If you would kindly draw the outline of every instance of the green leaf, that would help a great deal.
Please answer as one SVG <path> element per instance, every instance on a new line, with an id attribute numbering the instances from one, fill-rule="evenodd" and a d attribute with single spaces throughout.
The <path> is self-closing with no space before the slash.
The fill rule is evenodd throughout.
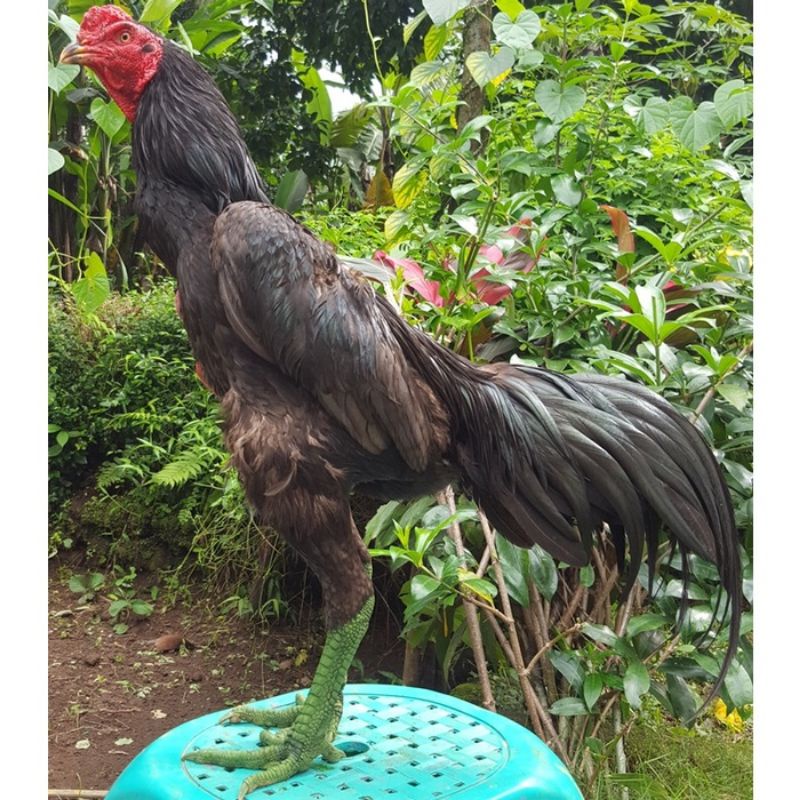
<path id="1" fill-rule="evenodd" d="M 365 534 L 364 539 L 367 544 L 372 543 L 382 531 L 386 529 L 395 515 L 398 508 L 401 504 L 399 501 L 390 501 L 381 506 L 367 524 L 365 528 Z"/>
<path id="2" fill-rule="evenodd" d="M 523 607 L 531 605 L 526 576 L 529 564 L 529 558 L 528 551 L 520 548 L 507 541 L 502 535 L 497 535 L 495 545 L 509 595 L 517 603 Z"/>
<path id="3" fill-rule="evenodd" d="M 623 100 L 622 105 L 623 110 L 630 116 L 637 119 L 640 117 L 643 106 L 641 98 L 637 94 L 627 95 Z"/>
<path id="4" fill-rule="evenodd" d="M 468 138 L 479 138 L 479 132 L 484 128 L 494 121 L 494 117 L 490 115 L 481 115 L 474 118 L 467 123 L 461 131 L 460 136 Z"/>
<path id="5" fill-rule="evenodd" d="M 426 11 L 423 10 L 405 25 L 403 29 L 403 44 L 407 46 L 412 36 L 415 31 L 428 15 Z"/>
<path id="6" fill-rule="evenodd" d="M 619 637 L 608 627 L 604 625 L 599 625 L 592 623 L 584 623 L 581 628 L 582 633 L 595 641 L 608 646 L 614 646 L 619 642 Z"/>
<path id="7" fill-rule="evenodd" d="M 583 696 L 587 709 L 591 710 L 601 695 L 604 687 L 604 682 L 602 676 L 597 673 L 589 673 L 585 678 L 583 685 Z"/>
<path id="8" fill-rule="evenodd" d="M 423 0 L 423 6 L 427 12 L 434 24 L 440 25 L 448 21 L 469 4 L 471 0 Z"/>
<path id="9" fill-rule="evenodd" d="M 222 31 L 207 39 L 203 44 L 201 50 L 202 54 L 218 57 L 240 40 L 242 36 L 242 32 L 239 28 Z"/>
<path id="10" fill-rule="evenodd" d="M 623 683 L 625 695 L 630 705 L 635 709 L 641 708 L 641 697 L 649 690 L 650 684 L 650 677 L 644 664 L 639 661 L 634 661 L 629 664 L 624 676 Z"/>
<path id="11" fill-rule="evenodd" d="M 503 46 L 493 56 L 484 51 L 473 52 L 466 58 L 466 64 L 474 80 L 480 87 L 484 87 L 493 80 L 512 68 L 515 61 L 514 51 L 509 47 Z"/>
<path id="12" fill-rule="evenodd" d="M 441 584 L 437 579 L 425 574 L 419 574 L 412 577 L 410 588 L 411 597 L 415 600 L 420 600 L 426 598 L 438 590 Z"/>
<path id="13" fill-rule="evenodd" d="M 106 135 L 108 138 L 112 138 L 119 131 L 126 121 L 125 115 L 113 101 L 104 102 L 101 98 L 97 97 L 91 103 L 89 114 L 90 117 Z"/>
<path id="14" fill-rule="evenodd" d="M 513 21 L 507 13 L 502 12 L 495 15 L 492 25 L 495 36 L 499 42 L 513 48 L 526 48 L 531 46 L 541 29 L 541 23 L 539 17 L 532 11 L 523 9 Z"/>
<path id="15" fill-rule="evenodd" d="M 105 577 L 100 573 L 91 573 L 88 577 L 88 586 L 91 590 L 95 590 L 95 591 L 101 587 L 105 581 Z"/>
<path id="16" fill-rule="evenodd" d="M 59 202 L 60 202 L 73 211 L 81 218 L 87 218 L 87 211 L 81 209 L 61 194 L 50 188 L 48 188 L 48 195 Z"/>
<path id="17" fill-rule="evenodd" d="M 568 697 L 557 700 L 549 709 L 549 713 L 559 716 L 577 716 L 586 715 L 588 711 L 583 701 L 578 698 L 572 697 Z"/>
<path id="18" fill-rule="evenodd" d="M 160 28 L 166 27 L 169 21 L 169 17 L 174 10 L 184 1 L 182 0 L 148 0 L 143 10 L 139 21 L 143 23 L 147 23 Z"/>
<path id="19" fill-rule="evenodd" d="M 543 596 L 548 600 L 552 599 L 558 585 L 558 572 L 554 561 L 552 557 L 538 545 L 534 545 L 528 551 L 531 576 L 536 586 Z"/>
<path id="20" fill-rule="evenodd" d="M 554 649 L 548 653 L 548 658 L 553 667 L 561 674 L 562 674 L 574 689 L 580 689 L 583 684 L 585 673 L 583 668 L 575 655 L 570 653 Z"/>
<path id="21" fill-rule="evenodd" d="M 740 181 L 740 175 L 734 166 L 720 159 L 710 159 L 705 162 L 705 166 L 729 178 L 734 181 Z"/>
<path id="22" fill-rule="evenodd" d="M 296 170 L 285 174 L 278 186 L 274 203 L 290 213 L 297 211 L 301 206 L 309 185 L 306 173 L 302 170 Z"/>
<path id="23" fill-rule="evenodd" d="M 579 204 L 582 196 L 582 191 L 579 185 L 571 175 L 561 174 L 552 178 L 551 183 L 554 195 L 558 201 L 567 206 L 574 208 Z"/>
<path id="24" fill-rule="evenodd" d="M 517 60 L 517 66 L 523 69 L 530 68 L 534 68 L 540 65 L 544 59 L 544 54 L 540 51 L 533 48 L 530 48 L 522 51 Z"/>
<path id="25" fill-rule="evenodd" d="M 679 139 L 686 148 L 695 151 L 699 150 L 718 139 L 723 127 L 713 103 L 705 101 L 700 104 L 685 120 L 676 131 Z"/>
<path id="26" fill-rule="evenodd" d="M 108 611 L 109 615 L 113 618 L 119 615 L 121 612 L 129 607 L 129 602 L 125 599 L 119 599 L 111 602 Z"/>
<path id="27" fill-rule="evenodd" d="M 442 50 L 449 36 L 449 28 L 445 25 L 432 25 L 425 35 L 423 42 L 425 58 L 429 61 L 433 61 L 439 54 Z"/>
<path id="28" fill-rule="evenodd" d="M 329 144 L 336 148 L 358 148 L 360 138 L 369 128 L 373 120 L 373 113 L 363 102 L 337 115 L 333 123 Z"/>
<path id="29" fill-rule="evenodd" d="M 81 278 L 70 285 L 70 289 L 76 301 L 83 312 L 87 314 L 94 313 L 110 294 L 110 283 L 104 265 L 99 255 L 94 252 L 90 252 L 86 260 L 87 265 Z"/>
<path id="30" fill-rule="evenodd" d="M 495 5 L 498 9 L 500 11 L 506 14 L 512 20 L 516 20 L 519 14 L 523 13 L 525 9 L 524 5 L 518 0 L 495 0 Z"/>
<path id="31" fill-rule="evenodd" d="M 581 87 L 574 85 L 560 86 L 555 80 L 545 80 L 538 84 L 534 93 L 534 97 L 544 113 L 555 123 L 562 122 L 571 117 L 581 109 L 586 101 L 586 94 Z"/>
<path id="32" fill-rule="evenodd" d="M 681 95 L 668 100 L 670 125 L 677 135 L 677 133 L 695 109 L 694 101 L 689 97 L 685 95 Z"/>
<path id="33" fill-rule="evenodd" d="M 654 232 L 644 226 L 632 226 L 632 230 L 641 238 L 647 242 L 661 254 L 663 255 L 664 249 L 664 244 L 660 237 Z"/>
<path id="34" fill-rule="evenodd" d="M 443 587 L 440 581 L 426 574 L 417 574 L 411 579 L 409 593 L 412 602 L 407 606 L 405 611 L 406 619 L 412 618 L 418 614 L 433 600 L 437 597 Z"/>
<path id="35" fill-rule="evenodd" d="M 79 30 L 79 23 L 66 14 L 61 14 L 57 19 L 53 13 L 50 18 L 54 25 L 60 29 L 68 36 L 70 43 L 74 43 L 76 40 L 77 34 Z"/>
<path id="36" fill-rule="evenodd" d="M 753 394 L 745 383 L 729 379 L 718 385 L 717 389 L 718 393 L 735 407 L 740 412 L 746 408 Z"/>
<path id="37" fill-rule="evenodd" d="M 676 715 L 683 721 L 690 719 L 696 711 L 698 706 L 697 696 L 694 693 L 685 679 L 681 676 L 676 674 L 667 673 L 667 695 Z"/>
<path id="38" fill-rule="evenodd" d="M 446 64 L 441 61 L 426 61 L 414 67 L 411 72 L 409 78 L 410 83 L 415 86 L 422 87 L 430 83 L 435 80 L 440 76 L 447 73 L 449 68 Z"/>
<path id="39" fill-rule="evenodd" d="M 461 585 L 469 589 L 485 602 L 491 604 L 497 593 L 497 588 L 489 581 L 479 577 L 474 573 L 467 571 L 461 571 L 464 577 L 459 578 Z"/>
<path id="40" fill-rule="evenodd" d="M 541 119 L 537 121 L 534 131 L 534 143 L 539 148 L 543 147 L 550 143 L 556 136 L 560 129 L 560 125 L 551 123 Z"/>
<path id="41" fill-rule="evenodd" d="M 140 600 L 133 600 L 131 603 L 131 610 L 136 614 L 140 616 L 150 616 L 153 611 L 153 606 L 148 602 Z"/>
<path id="42" fill-rule="evenodd" d="M 650 320 L 642 314 L 633 314 L 624 311 L 617 312 L 612 315 L 620 319 L 625 323 L 640 331 L 649 341 L 655 343 L 658 339 L 658 333 Z"/>
<path id="43" fill-rule="evenodd" d="M 623 58 L 629 47 L 622 41 L 612 41 L 609 46 L 610 53 L 614 62 L 620 62 Z"/>
<path id="44" fill-rule="evenodd" d="M 735 79 L 727 82 L 717 89 L 714 96 L 714 106 L 722 122 L 726 128 L 730 128 L 753 114 L 753 95 L 752 86 L 746 85 L 742 79 Z"/>
<path id="45" fill-rule="evenodd" d="M 654 134 L 664 129 L 669 124 L 670 118 L 670 108 L 668 102 L 663 98 L 658 96 L 649 98 L 642 108 L 639 117 L 639 119 L 646 133 L 650 135 Z"/>
<path id="46" fill-rule="evenodd" d="M 666 304 L 663 292 L 660 288 L 646 285 L 640 285 L 635 288 L 635 293 L 640 305 L 642 314 L 651 324 L 656 335 L 657 336 L 665 321 L 666 315 Z"/>
<path id="47" fill-rule="evenodd" d="M 672 241 L 666 244 L 661 239 L 656 233 L 643 226 L 632 226 L 632 230 L 639 236 L 653 246 L 670 266 L 683 251 L 683 247 L 678 242 Z M 647 310 L 646 306 L 639 306 L 644 314 Z"/>
<path id="48" fill-rule="evenodd" d="M 419 498 L 409 505 L 403 512 L 398 521 L 399 525 L 403 527 L 419 525 L 423 520 L 432 518 L 430 515 L 432 507 L 445 508 L 436 504 L 431 496 L 424 496 Z M 448 518 L 449 512 L 445 509 L 445 515 L 439 518 L 440 520 Z"/>
<path id="49" fill-rule="evenodd" d="M 64 166 L 65 160 L 62 154 L 58 151 L 52 148 L 48 148 L 48 176 Z"/>
<path id="50" fill-rule="evenodd" d="M 389 244 L 397 240 L 400 236 L 406 230 L 410 220 L 408 212 L 398 209 L 390 214 L 386 219 L 384 223 L 384 236 Z"/>
<path id="51" fill-rule="evenodd" d="M 409 160 L 395 173 L 392 185 L 392 190 L 397 206 L 402 209 L 408 207 L 412 202 L 423 190 L 427 182 L 427 172 L 422 161 Z"/>
<path id="52" fill-rule="evenodd" d="M 742 197 L 750 208 L 753 209 L 753 184 L 752 179 L 748 181 L 740 181 L 740 189 Z"/>
<path id="53" fill-rule="evenodd" d="M 307 64 L 306 53 L 295 49 L 291 53 L 291 60 L 303 85 L 311 94 L 311 98 L 306 104 L 306 109 L 320 128 L 320 141 L 324 144 L 329 144 L 333 120 L 333 115 L 331 102 L 327 87 L 318 72 L 314 67 Z"/>
<path id="54" fill-rule="evenodd" d="M 655 630 L 663 627 L 671 622 L 666 616 L 658 614 L 647 613 L 631 618 L 628 623 L 627 630 L 628 635 L 634 636 L 640 633 Z"/>
<path id="55" fill-rule="evenodd" d="M 300 79 L 304 86 L 312 93 L 312 98 L 306 103 L 306 109 L 320 127 L 320 140 L 322 144 L 328 144 L 330 140 L 330 133 L 333 122 L 332 106 L 327 87 L 316 69 L 312 67 L 304 67 L 299 70 Z"/>
<path id="56" fill-rule="evenodd" d="M 80 66 L 69 64 L 57 64 L 59 65 L 48 64 L 48 85 L 51 90 L 58 94 L 65 88 L 71 84 L 80 72 Z"/>

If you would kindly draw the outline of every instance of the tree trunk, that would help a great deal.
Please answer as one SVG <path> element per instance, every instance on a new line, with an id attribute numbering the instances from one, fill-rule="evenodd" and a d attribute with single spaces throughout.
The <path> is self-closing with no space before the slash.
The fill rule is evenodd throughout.
<path id="1" fill-rule="evenodd" d="M 463 52 L 464 65 L 462 75 L 462 89 L 459 98 L 462 102 L 457 109 L 456 115 L 458 130 L 461 131 L 468 122 L 483 113 L 486 98 L 484 90 L 475 82 L 466 64 L 466 59 L 471 53 L 481 51 L 489 52 L 491 39 L 491 3 L 486 0 L 475 0 L 472 6 L 464 13 Z M 477 142 L 473 142 L 473 151 L 477 151 L 482 146 Z"/>

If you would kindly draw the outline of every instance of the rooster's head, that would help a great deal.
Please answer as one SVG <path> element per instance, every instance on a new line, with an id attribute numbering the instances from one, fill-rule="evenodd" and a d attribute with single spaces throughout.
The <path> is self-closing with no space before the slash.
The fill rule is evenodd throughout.
<path id="1" fill-rule="evenodd" d="M 157 70 L 163 53 L 163 40 L 146 27 L 137 23 L 119 7 L 112 5 L 90 7 L 84 16 L 75 43 L 68 45 L 62 52 L 59 62 L 67 64 L 80 64 L 91 68 L 130 121 L 134 120 L 140 97 Z"/>

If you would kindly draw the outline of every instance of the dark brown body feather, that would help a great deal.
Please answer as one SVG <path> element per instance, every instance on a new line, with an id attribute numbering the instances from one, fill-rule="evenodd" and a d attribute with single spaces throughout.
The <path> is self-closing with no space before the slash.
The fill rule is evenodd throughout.
<path id="1" fill-rule="evenodd" d="M 151 244 L 177 275 L 186 328 L 208 384 L 223 402 L 226 443 L 252 506 L 303 554 L 323 584 L 329 625 L 339 625 L 357 612 L 372 589 L 361 566 L 368 556 L 350 515 L 349 496 L 354 487 L 383 498 L 412 498 L 458 480 L 478 501 L 495 527 L 519 546 L 542 545 L 557 558 L 577 565 L 587 562 L 593 532 L 607 522 L 631 581 L 646 549 L 655 550 L 662 521 L 680 549 L 715 561 L 733 603 L 732 640 L 738 632 L 740 567 L 730 499 L 716 461 L 695 429 L 655 394 L 626 382 L 585 375 L 570 378 L 538 369 L 496 365 L 476 367 L 407 325 L 371 287 L 341 266 L 331 250 L 286 214 L 267 203 L 233 118 L 204 72 L 168 45 L 169 57 L 144 95 L 134 131 L 136 163 L 140 178 L 138 205 Z M 177 86 L 194 87 L 200 96 L 178 104 L 173 97 Z"/>

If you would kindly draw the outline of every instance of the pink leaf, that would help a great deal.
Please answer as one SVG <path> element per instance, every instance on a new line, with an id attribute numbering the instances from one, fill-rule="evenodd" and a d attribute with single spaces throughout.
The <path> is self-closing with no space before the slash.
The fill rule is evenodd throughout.
<path id="1" fill-rule="evenodd" d="M 523 274 L 531 271 L 536 264 L 544 248 L 544 241 L 533 257 L 522 248 L 529 242 L 531 220 L 526 217 L 521 219 L 520 223 L 509 228 L 507 232 L 519 241 L 521 246 L 514 245 L 508 254 L 504 255 L 497 245 L 481 246 L 479 253 L 498 268 L 493 273 L 499 275 Z M 512 288 L 500 282 L 485 279 L 492 274 L 487 268 L 482 268 L 470 275 L 470 281 L 479 299 L 490 305 L 496 305 L 512 292 Z"/>
<path id="2" fill-rule="evenodd" d="M 427 280 L 421 267 L 418 263 L 410 259 L 394 259 L 383 251 L 376 251 L 373 257 L 378 261 L 392 268 L 397 272 L 399 268 L 402 273 L 404 281 L 422 297 L 429 302 L 438 307 L 444 306 L 444 299 L 441 294 L 439 281 Z"/>
<path id="3" fill-rule="evenodd" d="M 488 259 L 491 263 L 500 264 L 503 260 L 504 256 L 502 250 L 496 245 L 486 246 L 488 245 L 482 245 L 479 250 L 479 254 Z"/>

